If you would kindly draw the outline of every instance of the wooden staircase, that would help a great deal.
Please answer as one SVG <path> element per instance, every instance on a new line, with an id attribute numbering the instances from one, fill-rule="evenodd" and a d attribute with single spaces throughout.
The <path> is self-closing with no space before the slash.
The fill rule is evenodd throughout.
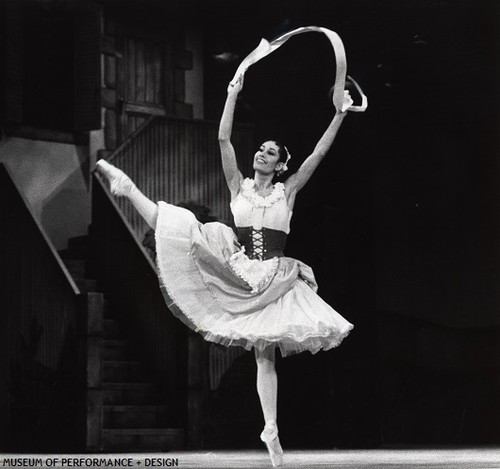
<path id="1" fill-rule="evenodd" d="M 137 451 L 163 451 L 182 448 L 184 440 L 184 430 L 179 428 L 168 428 L 171 420 L 170 409 L 162 396 L 157 384 L 151 380 L 146 368 L 139 359 L 133 344 L 127 341 L 116 320 L 109 316 L 105 316 L 104 323 L 102 366 L 103 410 L 103 426 L 102 435 L 103 449 L 115 451 L 135 449 Z"/>
<path id="2" fill-rule="evenodd" d="M 68 248 L 60 251 L 59 254 L 78 287 L 82 293 L 89 292 L 98 292 L 96 279 L 90 278 L 88 261 L 90 254 L 90 240 L 88 236 L 79 236 L 68 240 Z"/>
<path id="3" fill-rule="evenodd" d="M 185 433 L 183 428 L 172 428 L 170 424 L 172 420 L 172 409 L 165 400 L 158 385 L 152 378 L 135 344 L 128 338 L 119 321 L 119 311 L 115 311 L 106 299 L 106 292 L 101 292 L 105 295 L 103 313 L 100 318 L 94 319 L 94 328 L 97 332 L 97 340 L 89 340 L 87 344 L 87 367 L 92 369 L 91 373 L 95 378 L 87 386 L 92 389 L 92 405 L 87 406 L 94 415 L 87 418 L 88 426 L 100 434 L 91 436 L 92 443 L 88 449 L 107 452 L 114 451 L 138 452 L 145 451 L 166 451 L 184 448 Z M 67 249 L 60 252 L 64 262 L 80 289 L 87 292 L 98 290 L 97 282 L 92 277 L 92 269 L 89 261 L 91 250 L 90 237 L 84 236 L 69 240 Z"/>

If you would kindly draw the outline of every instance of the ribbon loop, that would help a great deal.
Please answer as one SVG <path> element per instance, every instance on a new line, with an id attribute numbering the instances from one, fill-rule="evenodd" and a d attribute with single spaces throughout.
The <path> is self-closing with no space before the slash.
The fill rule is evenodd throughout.
<path id="1" fill-rule="evenodd" d="M 262 38 L 259 44 L 240 64 L 233 78 L 230 83 L 234 86 L 240 76 L 245 74 L 249 67 L 276 50 L 292 37 L 296 35 L 308 32 L 319 32 L 325 34 L 329 40 L 334 50 L 336 62 L 336 72 L 334 88 L 332 99 L 334 106 L 338 109 L 342 109 L 344 101 L 344 93 L 347 67 L 345 50 L 340 36 L 335 32 L 323 27 L 311 26 L 297 28 L 288 32 L 270 42 Z M 354 112 L 364 112 L 368 105 L 368 101 L 361 88 L 356 81 L 349 77 L 360 94 L 362 99 L 361 105 L 352 105 L 346 110 Z"/>

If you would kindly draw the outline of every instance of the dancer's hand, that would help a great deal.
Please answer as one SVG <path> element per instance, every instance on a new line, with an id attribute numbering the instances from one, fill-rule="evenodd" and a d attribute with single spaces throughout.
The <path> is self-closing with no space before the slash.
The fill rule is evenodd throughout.
<path id="1" fill-rule="evenodd" d="M 234 84 L 230 82 L 227 89 L 228 94 L 233 93 L 238 94 L 243 88 L 244 78 L 244 74 L 241 74 L 238 78 Z"/>
<path id="2" fill-rule="evenodd" d="M 341 108 L 336 108 L 336 111 L 337 115 L 342 115 L 342 116 L 346 115 L 346 114 L 348 110 L 353 104 L 354 103 L 352 99 L 348 90 L 344 90 L 344 97 L 343 102 Z"/>

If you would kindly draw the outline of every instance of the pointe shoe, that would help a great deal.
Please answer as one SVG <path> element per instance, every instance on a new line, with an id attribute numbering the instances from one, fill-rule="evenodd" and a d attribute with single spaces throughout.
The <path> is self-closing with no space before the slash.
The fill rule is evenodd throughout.
<path id="1" fill-rule="evenodd" d="M 273 467 L 278 467 L 282 466 L 283 460 L 283 451 L 279 441 L 278 434 L 278 429 L 276 424 L 266 424 L 264 429 L 260 436 L 261 441 L 265 443 L 269 453 L 271 461 Z"/>
<path id="2" fill-rule="evenodd" d="M 96 166 L 101 174 L 105 176 L 108 180 L 110 184 L 110 190 L 113 195 L 118 196 L 129 196 L 133 191 L 136 187 L 130 178 L 121 170 L 102 159 L 96 162 Z"/>

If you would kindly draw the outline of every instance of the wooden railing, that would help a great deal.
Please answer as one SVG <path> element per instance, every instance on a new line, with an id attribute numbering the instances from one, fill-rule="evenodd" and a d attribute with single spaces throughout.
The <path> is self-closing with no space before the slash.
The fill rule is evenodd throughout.
<path id="1" fill-rule="evenodd" d="M 229 193 L 222 171 L 217 134 L 218 123 L 199 120 L 187 120 L 159 117 L 152 117 L 135 132 L 110 156 L 109 160 L 127 173 L 147 196 L 154 201 L 162 200 L 174 204 L 191 201 L 209 208 L 214 217 L 223 222 L 230 224 L 232 219 L 229 207 Z M 239 165 L 244 174 L 251 168 L 253 145 L 253 127 L 245 125 L 234 125 L 232 141 L 239 160 Z M 146 225 L 127 200 L 121 199 L 118 204 L 140 239 L 147 230 Z"/>
<path id="2" fill-rule="evenodd" d="M 78 318 L 84 301 L 75 283 L 21 194 L 17 189 L 6 167 L 0 163 L 0 288 L 2 301 L 0 313 L 0 375 L 2 379 L 0 387 L 0 450 L 16 450 L 22 452 L 82 449 L 85 424 L 81 410 L 85 408 L 85 369 L 79 344 Z"/>
<path id="3" fill-rule="evenodd" d="M 107 300 L 117 315 L 115 319 L 123 324 L 129 332 L 129 337 L 150 367 L 162 389 L 162 393 L 174 413 L 170 425 L 175 426 L 184 426 L 186 415 L 187 338 L 185 327 L 173 317 L 167 307 L 158 284 L 155 266 L 134 234 L 132 229 L 100 178 L 94 175 L 93 184 L 92 217 L 92 231 L 94 262 L 99 288 L 105 291 Z"/>
<path id="4" fill-rule="evenodd" d="M 175 401 L 187 405 L 188 447 L 199 448 L 203 446 L 204 401 L 207 395 L 218 387 L 221 379 L 236 358 L 245 352 L 238 348 L 221 349 L 213 344 L 201 344 L 200 339 L 192 336 L 185 343 L 187 331 L 174 319 L 163 303 L 159 302 L 157 278 L 151 279 L 154 265 L 141 246 L 144 235 L 149 228 L 127 199 L 119 198 L 113 201 L 120 210 L 121 217 L 101 214 L 103 223 L 114 217 L 117 221 L 112 230 L 124 230 L 120 236 L 126 236 L 127 231 L 136 235 L 136 243 L 127 237 L 126 245 L 133 245 L 133 256 L 125 249 L 115 250 L 116 234 L 108 234 L 113 240 L 111 245 L 106 242 L 101 246 L 110 246 L 117 258 L 115 264 L 107 270 L 110 279 L 102 281 L 118 282 L 120 276 L 122 283 L 116 290 L 118 295 L 125 290 L 130 294 L 135 288 L 154 289 L 144 304 L 141 298 L 135 297 L 135 301 L 144 313 L 140 320 L 133 317 L 132 309 L 127 309 L 130 326 L 139 332 L 149 355 L 154 357 L 156 370 Z M 218 140 L 218 122 L 152 117 L 134 132 L 108 159 L 130 176 L 142 192 L 154 201 L 163 200 L 174 204 L 189 202 L 209 208 L 211 217 L 227 224 L 232 224 L 229 194 L 222 170 Z M 254 142 L 253 137 L 253 127 L 248 125 L 234 125 L 232 139 L 241 172 L 246 175 L 251 169 Z M 187 395 L 185 403 L 179 396 L 181 391 L 180 369 L 187 364 L 188 371 L 184 383 Z M 105 197 L 107 205 L 112 199 L 99 180 L 95 200 Z M 142 263 L 139 258 L 146 255 L 149 264 L 138 271 L 134 263 Z M 95 207 L 93 225 L 101 207 Z M 141 274 L 143 283 L 133 286 Z M 100 244 L 102 234 L 96 233 Z M 118 218 L 123 218 L 119 229 Z M 104 258 L 111 253 L 102 253 Z M 182 361 L 176 364 L 179 355 Z M 105 286 L 107 293 L 110 286 Z M 177 388 L 172 387 L 175 381 Z"/>

